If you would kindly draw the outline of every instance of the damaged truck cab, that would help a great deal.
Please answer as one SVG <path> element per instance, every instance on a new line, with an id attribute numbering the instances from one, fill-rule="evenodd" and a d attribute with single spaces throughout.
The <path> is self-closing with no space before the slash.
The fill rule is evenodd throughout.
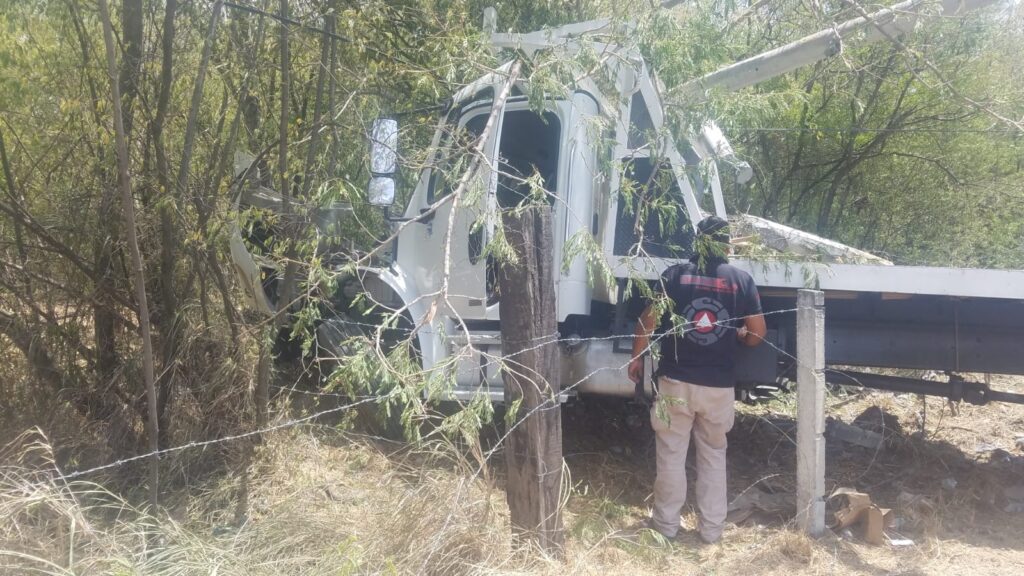
<path id="1" fill-rule="evenodd" d="M 639 300 L 626 291 L 630 262 L 643 257 L 682 259 L 689 257 L 694 224 L 704 214 L 698 196 L 711 195 L 717 212 L 726 215 L 715 159 L 724 155 L 738 166 L 742 177 L 749 177 L 749 167 L 737 161 L 721 131 L 712 123 L 681 153 L 665 126 L 657 85 L 638 54 L 605 44 L 619 56 L 605 72 L 614 82 L 614 93 L 601 90 L 593 78 L 583 76 L 569 93 L 546 98 L 541 107 L 531 104 L 526 79 L 510 79 L 511 62 L 458 92 L 438 125 L 423 169 L 401 220 L 390 267 L 370 272 L 389 285 L 414 320 L 431 319 L 431 325 L 416 332 L 424 369 L 456 360 L 456 399 L 483 393 L 498 401 L 503 396 L 500 369 L 501 343 L 499 325 L 501 303 L 494 279 L 495 258 L 488 251 L 495 234 L 495 210 L 509 206 L 532 186 L 541 188 L 552 207 L 556 308 L 561 338 L 562 382 L 574 392 L 631 396 L 635 389 L 625 375 Z M 592 22 L 532 35 L 493 35 L 497 47 L 514 47 L 529 55 L 542 48 L 573 50 L 579 34 L 599 32 L 606 22 Z M 470 153 L 457 143 L 476 142 L 483 135 L 482 156 L 457 202 L 451 195 L 463 175 L 452 168 L 474 165 Z M 600 257 L 608 271 L 621 264 L 619 277 L 597 273 L 588 266 L 587 255 Z M 763 379 L 774 383 L 774 357 L 762 357 Z M 638 202 L 661 201 L 661 212 L 638 210 Z M 435 316 L 431 311 L 443 293 L 443 304 Z"/>

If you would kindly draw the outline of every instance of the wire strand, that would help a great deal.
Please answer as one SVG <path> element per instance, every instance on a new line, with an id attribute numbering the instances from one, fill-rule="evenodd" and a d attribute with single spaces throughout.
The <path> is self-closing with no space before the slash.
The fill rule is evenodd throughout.
<path id="1" fill-rule="evenodd" d="M 57 469 L 58 476 L 63 480 L 69 480 L 148 458 L 195 448 L 200 448 L 256 436 L 306 423 L 326 415 L 345 411 L 368 403 L 385 401 L 398 395 L 402 388 L 396 388 L 386 394 L 366 396 L 348 404 L 324 410 L 299 418 L 290 420 L 260 429 L 210 440 L 190 442 L 182 445 L 149 452 L 117 460 L 106 464 L 82 470 L 65 473 Z M 604 370 L 622 370 L 635 358 L 631 356 L 629 361 L 618 367 L 603 367 L 596 369 L 568 387 L 563 388 L 553 397 L 558 407 L 561 403 L 559 397 L 574 390 L 591 377 Z M 603 340 L 635 337 L 635 335 L 612 336 L 581 339 L 577 338 L 566 338 L 546 341 L 531 348 L 517 352 L 522 353 L 562 341 L 580 342 L 590 340 Z M 274 385 L 275 388 L 316 396 L 324 396 L 350 398 L 348 395 L 326 392 L 302 391 L 292 388 Z M 662 339 L 676 334 L 676 328 L 651 337 L 644 354 L 653 349 L 655 343 Z M 508 435 L 518 424 L 508 430 L 495 447 L 484 456 L 485 462 L 496 450 Z M 768 315 L 795 312 L 795 308 L 767 312 L 763 315 Z M 736 329 L 721 321 L 713 324 L 728 329 Z M 526 415 L 531 415 L 546 404 L 547 400 Z M 750 315 L 729 320 L 734 321 L 757 315 Z M 550 339 L 552 335 L 537 337 Z M 686 332 L 683 328 L 681 334 Z"/>

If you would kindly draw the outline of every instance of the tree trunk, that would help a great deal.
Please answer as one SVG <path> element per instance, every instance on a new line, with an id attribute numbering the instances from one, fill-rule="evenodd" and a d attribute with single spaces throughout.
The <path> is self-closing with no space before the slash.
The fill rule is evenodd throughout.
<path id="1" fill-rule="evenodd" d="M 515 211 L 506 211 L 502 218 L 505 234 L 516 256 L 515 263 L 501 265 L 498 276 L 501 299 L 501 326 L 505 404 L 511 410 L 518 406 L 506 443 L 505 451 L 508 477 L 507 495 L 514 535 L 533 541 L 543 550 L 559 557 L 563 552 L 564 537 L 560 505 L 560 493 L 562 474 L 562 443 L 559 392 L 559 365 L 557 339 L 552 337 L 557 331 L 554 289 L 551 210 L 546 204 Z"/>
<path id="2" fill-rule="evenodd" d="M 95 358 L 96 387 L 109 390 L 120 368 L 120 359 L 117 352 L 117 314 L 115 310 L 115 299 L 114 254 L 119 235 L 117 218 L 110 216 L 116 204 L 116 192 L 113 185 L 108 185 L 109 178 L 106 167 L 107 154 L 104 148 L 98 148 L 94 150 L 97 161 L 97 178 L 102 188 L 99 202 L 96 208 L 98 226 L 94 237 L 92 266 L 94 270 L 95 296 L 93 307 L 93 335 Z M 68 3 L 81 55 L 83 70 L 89 70 L 93 64 L 89 41 L 83 25 L 83 17 L 76 1 Z M 98 128 L 104 129 L 104 122 L 99 111 L 99 89 L 87 71 L 85 77 L 91 104 L 91 112 Z"/>
<path id="3" fill-rule="evenodd" d="M 158 384 L 158 410 L 160 437 L 159 445 L 167 445 L 169 438 L 167 406 L 169 401 L 173 371 L 170 367 L 176 347 L 177 338 L 175 318 L 176 298 L 173 282 L 177 248 L 176 235 L 179 231 L 175 214 L 175 207 L 167 202 L 159 202 L 161 240 L 160 245 L 160 263 L 158 315 L 163 320 L 163 373 Z M 173 196 L 169 165 L 164 142 L 163 131 L 168 112 L 173 78 L 173 51 L 175 32 L 175 15 L 177 8 L 177 0 L 166 0 L 161 45 L 161 71 L 156 114 L 150 126 L 157 166 L 157 175 L 161 189 L 159 197 Z"/>
<path id="4" fill-rule="evenodd" d="M 162 244 L 160 277 L 161 315 L 163 337 L 162 356 L 164 371 L 159 383 L 158 410 L 161 427 L 161 444 L 168 442 L 169 405 L 175 372 L 173 367 L 182 329 L 183 316 L 179 312 L 177 293 L 175 286 L 179 227 L 175 215 L 177 211 L 165 202 L 161 211 Z M 173 206 L 182 207 L 187 194 L 191 163 L 198 127 L 198 117 L 204 90 L 205 78 L 222 9 L 222 1 L 218 0 L 213 5 L 196 77 L 193 84 L 193 90 L 184 137 L 182 155 L 172 195 Z M 173 47 L 173 27 L 168 38 L 165 34 L 164 48 Z M 172 69 L 168 67 L 163 71 L 169 76 L 162 79 L 166 86 L 170 86 Z M 165 22 L 173 22 L 173 14 L 165 18 Z M 165 65 L 170 59 L 164 59 Z"/>
<path id="5" fill-rule="evenodd" d="M 286 244 L 285 253 L 285 269 L 279 293 L 278 312 L 275 323 L 280 327 L 287 323 L 287 311 L 290 305 L 297 269 L 295 259 L 295 249 L 296 235 L 295 224 L 293 220 L 290 175 L 288 171 L 288 157 L 290 113 L 291 64 L 289 30 L 289 5 L 288 0 L 280 0 L 280 14 L 282 21 L 280 28 L 280 61 L 281 71 L 278 168 L 279 172 L 279 192 L 282 198 L 282 219 Z"/>
<path id="6" fill-rule="evenodd" d="M 282 21 L 280 28 L 280 70 L 281 74 L 280 93 L 279 142 L 278 164 L 280 193 L 282 198 L 282 211 L 281 218 L 285 242 L 284 257 L 285 263 L 284 272 L 278 293 L 277 312 L 273 320 L 273 340 L 287 324 L 290 305 L 297 272 L 295 242 L 297 242 L 295 224 L 292 212 L 292 199 L 290 177 L 288 170 L 288 158 L 290 107 L 290 67 L 291 63 L 288 21 L 289 15 L 288 0 L 280 0 L 279 10 Z M 265 427 L 269 420 L 269 403 L 270 365 L 266 364 L 258 373 L 257 384 L 254 392 L 258 426 Z M 264 346 L 272 346 L 272 341 L 263 343 Z M 271 356 L 270 352 L 261 350 L 261 354 L 267 354 Z"/>
<path id="7" fill-rule="evenodd" d="M 114 39 L 107 1 L 99 0 L 100 15 L 103 29 L 107 68 L 109 78 L 113 110 L 119 186 L 121 194 L 124 220 L 132 260 L 140 330 L 142 341 L 142 355 L 144 383 L 148 407 L 146 430 L 150 451 L 154 453 L 150 458 L 150 503 L 154 513 L 158 504 L 159 484 L 158 434 L 157 402 L 155 385 L 153 355 L 143 262 L 139 246 L 129 171 L 129 159 L 117 75 Z"/>
<path id="8" fill-rule="evenodd" d="M 2 167 L 8 196 L 13 204 L 24 206 L 24 200 L 19 191 L 8 158 L 2 131 L 0 131 L 0 164 Z M 24 266 L 27 261 L 27 254 L 22 234 L 21 222 L 16 218 L 12 218 L 15 240 L 15 244 L 20 262 Z"/>
<path id="9" fill-rule="evenodd" d="M 123 58 L 119 76 L 119 84 L 122 100 L 126 138 L 130 140 L 133 132 L 134 103 L 138 95 L 138 88 L 141 71 L 144 48 L 143 19 L 144 13 L 142 0 L 123 0 L 121 14 Z"/>
<path id="10" fill-rule="evenodd" d="M 328 59 L 329 75 L 327 94 L 327 112 L 328 122 L 331 127 L 331 137 L 329 145 L 329 152 L 327 166 L 327 172 L 328 178 L 334 178 L 336 174 L 337 159 L 339 150 L 337 123 L 333 118 L 335 112 L 334 108 L 337 83 L 337 76 L 335 72 L 337 68 L 337 40 L 334 36 L 337 26 L 338 0 L 331 0 L 328 14 L 325 20 L 325 28 L 330 35 L 330 50 Z"/>
<path id="11" fill-rule="evenodd" d="M 320 37 L 321 52 L 316 77 L 316 87 L 312 115 L 312 129 L 303 170 L 303 196 L 308 198 L 313 183 L 313 170 L 320 146 L 322 126 L 322 112 L 326 78 L 331 74 L 330 61 L 332 38 L 325 34 Z M 329 32 L 333 22 L 333 18 L 327 20 L 325 26 Z"/>

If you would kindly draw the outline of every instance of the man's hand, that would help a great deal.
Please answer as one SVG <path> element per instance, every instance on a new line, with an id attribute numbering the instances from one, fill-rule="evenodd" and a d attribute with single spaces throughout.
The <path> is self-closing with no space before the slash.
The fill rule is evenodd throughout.
<path id="1" fill-rule="evenodd" d="M 643 377 L 643 355 L 646 353 L 650 343 L 650 337 L 654 329 L 655 323 L 654 309 L 652 305 L 647 307 L 641 315 L 637 324 L 632 350 L 633 358 L 630 363 L 628 369 L 628 377 L 635 383 L 640 383 Z"/>
<path id="2" fill-rule="evenodd" d="M 764 341 L 767 331 L 766 323 L 762 314 L 748 316 L 744 321 L 744 325 L 737 331 L 737 335 L 741 343 L 747 346 L 756 346 L 760 344 Z"/>
<path id="3" fill-rule="evenodd" d="M 631 360 L 628 369 L 628 374 L 631 381 L 635 383 L 640 383 L 643 377 L 644 363 L 642 357 L 636 357 Z"/>

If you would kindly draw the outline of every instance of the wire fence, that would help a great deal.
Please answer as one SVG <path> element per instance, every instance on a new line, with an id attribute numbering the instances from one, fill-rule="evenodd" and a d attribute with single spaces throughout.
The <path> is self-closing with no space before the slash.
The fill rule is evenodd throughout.
<path id="1" fill-rule="evenodd" d="M 349 404 L 328 409 L 305 416 L 247 432 L 204 441 L 195 441 L 180 445 L 124 458 L 102 465 L 82 470 L 65 473 L 58 471 L 59 479 L 68 480 L 121 466 L 135 461 L 196 448 L 203 448 L 214 445 L 257 436 L 283 429 L 289 428 L 315 420 L 329 414 L 343 412 L 361 405 L 385 399 L 396 394 L 400 390 L 396 389 L 387 395 L 367 397 Z"/>
<path id="2" fill-rule="evenodd" d="M 392 400 L 404 391 L 400 386 L 382 394 L 359 395 L 317 390 L 303 390 L 296 387 L 272 385 L 284 393 L 343 399 L 349 402 L 297 418 L 287 420 L 259 429 L 209 440 L 197 441 L 123 458 L 109 463 L 85 469 L 68 472 L 56 471 L 61 480 L 71 480 L 145 459 L 193 449 L 198 449 L 253 437 L 309 423 L 328 415 L 346 412 L 360 406 Z M 682 323 L 673 329 L 654 334 L 645 349 L 637 356 L 632 355 L 620 365 L 598 367 L 567 386 L 561 386 L 558 391 L 525 413 L 516 415 L 516 419 L 484 454 L 472 477 L 477 478 L 515 429 L 539 412 L 560 408 L 563 396 L 574 392 L 591 378 L 604 371 L 624 371 L 633 360 L 649 353 L 666 338 L 683 335 L 692 328 L 693 323 Z M 586 342 L 631 339 L 637 338 L 636 334 L 621 334 L 590 337 L 560 337 L 556 335 L 547 335 L 529 339 L 539 343 L 508 355 L 482 353 L 489 359 L 480 366 L 496 365 L 509 370 L 509 361 L 512 357 L 558 343 L 568 343 L 576 345 Z M 762 343 L 769 346 L 784 357 L 792 361 L 794 366 L 806 366 L 798 357 L 764 337 Z M 749 315 L 714 322 L 710 325 L 736 331 L 738 322 L 757 315 Z M 764 312 L 763 316 L 797 313 L 798 307 Z M 842 374 L 861 387 L 867 387 L 854 377 L 844 372 L 825 367 L 824 371 Z M 338 320 L 358 326 L 378 326 L 356 321 Z"/>
<path id="3" fill-rule="evenodd" d="M 259 429 L 209 440 L 188 442 L 184 444 L 119 459 L 106 464 L 69 472 L 57 471 L 58 477 L 64 480 L 71 480 L 145 459 L 193 449 L 197 449 L 258 436 L 308 423 L 328 415 L 345 412 L 360 406 L 393 399 L 403 392 L 403 388 L 396 388 L 386 393 L 377 395 L 353 395 L 335 392 L 302 390 L 295 387 L 273 385 L 284 392 L 320 397 L 329 397 L 351 400 L 346 404 L 329 408 L 301 417 L 287 420 Z M 620 366 L 599 367 L 567 386 L 562 386 L 556 394 L 517 418 L 516 422 L 509 426 L 505 433 L 486 454 L 474 476 L 481 474 L 485 464 L 498 450 L 511 433 L 531 416 L 540 411 L 558 408 L 561 404 L 560 396 L 574 391 L 592 377 L 603 371 L 624 371 L 631 361 L 651 351 L 665 338 L 685 334 L 691 327 L 693 323 L 684 323 L 674 328 L 652 336 L 645 350 L 638 356 L 632 356 Z M 632 339 L 637 335 L 628 334 L 590 337 L 578 337 L 560 338 L 555 335 L 547 335 L 529 339 L 540 343 L 509 355 L 490 355 L 487 364 L 500 364 L 518 354 L 522 354 L 561 342 L 576 344 L 593 341 Z M 739 328 L 733 324 L 757 315 L 749 315 L 715 322 L 711 325 L 734 330 Z M 797 312 L 796 308 L 764 312 L 765 316 Z M 768 344 L 790 357 L 794 357 L 765 339 Z M 372 326 L 358 321 L 350 321 L 353 325 Z"/>

